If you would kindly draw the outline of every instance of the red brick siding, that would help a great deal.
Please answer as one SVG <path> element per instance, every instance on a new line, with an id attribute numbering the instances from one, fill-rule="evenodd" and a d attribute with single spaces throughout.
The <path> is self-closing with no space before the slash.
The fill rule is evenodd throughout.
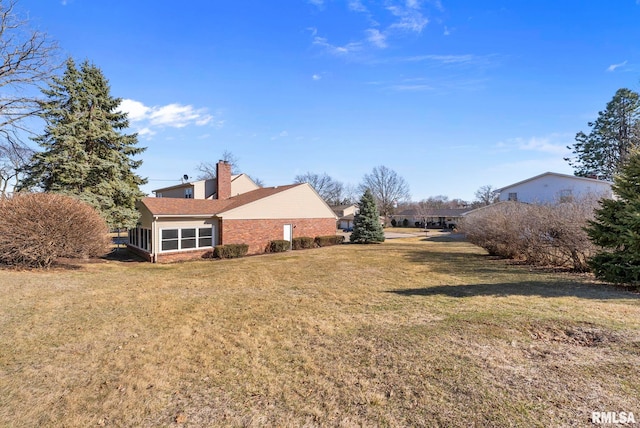
<path id="1" fill-rule="evenodd" d="M 129 244 L 126 244 L 128 250 L 133 253 L 138 255 L 147 261 L 152 261 L 152 255 L 149 253 L 143 250 Z"/>
<path id="2" fill-rule="evenodd" d="M 217 165 L 217 199 L 222 200 L 227 199 L 231 197 L 231 165 L 226 162 L 220 161 Z"/>
<path id="3" fill-rule="evenodd" d="M 293 237 L 312 237 L 327 235 L 335 235 L 336 231 L 336 223 L 334 218 L 319 218 L 315 219 L 284 219 L 252 220 L 223 220 L 221 230 L 221 244 L 249 244 L 248 254 L 256 254 L 263 253 L 269 241 L 283 239 L 283 228 L 285 224 L 291 224 L 294 226 L 293 231 Z"/>
<path id="4" fill-rule="evenodd" d="M 190 260 L 195 260 L 208 258 L 212 258 L 213 248 L 207 249 L 201 249 L 190 251 L 183 251 L 167 253 L 159 253 L 157 256 L 157 263 L 167 263 L 179 261 Z"/>

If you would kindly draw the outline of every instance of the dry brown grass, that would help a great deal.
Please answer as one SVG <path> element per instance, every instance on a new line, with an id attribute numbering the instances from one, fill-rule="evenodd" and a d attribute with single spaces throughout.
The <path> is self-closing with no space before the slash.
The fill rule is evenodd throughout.
<path id="1" fill-rule="evenodd" d="M 204 261 L 167 265 L 109 262 L 43 272 L 0 271 L 0 426 L 373 426 L 587 426 L 592 410 L 630 411 L 640 418 L 640 296 L 591 282 L 588 278 L 536 271 L 489 258 L 477 246 L 441 239 L 407 238 L 373 246 L 348 245 L 223 261 Z"/>

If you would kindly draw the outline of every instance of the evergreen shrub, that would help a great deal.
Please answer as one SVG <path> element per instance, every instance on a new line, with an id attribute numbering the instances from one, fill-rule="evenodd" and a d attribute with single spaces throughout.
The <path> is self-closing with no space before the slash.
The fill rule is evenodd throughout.
<path id="1" fill-rule="evenodd" d="M 220 245 L 215 247 L 213 252 L 215 257 L 222 259 L 238 258 L 242 257 L 246 255 L 248 251 L 248 244 L 227 244 L 225 245 Z"/>

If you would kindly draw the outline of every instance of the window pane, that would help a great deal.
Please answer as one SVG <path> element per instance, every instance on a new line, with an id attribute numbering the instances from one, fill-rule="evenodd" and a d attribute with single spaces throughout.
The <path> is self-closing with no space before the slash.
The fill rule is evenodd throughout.
<path id="1" fill-rule="evenodd" d="M 162 249 L 163 251 L 172 250 L 177 250 L 178 248 L 178 241 L 176 240 L 171 240 L 167 241 L 163 241 L 162 244 Z"/>
<path id="2" fill-rule="evenodd" d="M 194 238 L 192 239 L 185 239 L 181 240 L 181 249 L 185 249 L 194 248 L 196 247 L 196 239 Z"/>
<path id="3" fill-rule="evenodd" d="M 182 238 L 195 238 L 196 234 L 196 230 L 194 229 L 182 229 Z"/>
<path id="4" fill-rule="evenodd" d="M 212 246 L 212 240 L 209 236 L 208 238 L 200 238 L 199 241 L 199 247 L 208 247 Z"/>
<path id="5" fill-rule="evenodd" d="M 177 239 L 178 237 L 178 229 L 167 229 L 162 231 L 162 239 Z"/>
<path id="6" fill-rule="evenodd" d="M 212 228 L 200 228 L 199 231 L 199 236 L 202 237 L 208 237 L 212 236 Z"/>

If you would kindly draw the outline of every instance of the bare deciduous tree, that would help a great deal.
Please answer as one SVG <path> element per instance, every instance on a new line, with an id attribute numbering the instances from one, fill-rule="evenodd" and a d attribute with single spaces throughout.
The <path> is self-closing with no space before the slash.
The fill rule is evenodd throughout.
<path id="1" fill-rule="evenodd" d="M 57 47 L 44 33 L 29 30 L 27 21 L 20 18 L 14 11 L 15 1 L 11 0 L 0 0 L 0 133 L 13 136 L 16 130 L 27 130 L 22 120 L 37 114 L 39 110 L 38 97 L 40 93 L 39 89 L 52 75 L 57 66 L 53 62 Z"/>
<path id="2" fill-rule="evenodd" d="M 4 141 L 0 141 L 0 199 L 7 197 L 10 185 L 15 186 L 17 185 L 22 175 L 22 168 L 26 165 L 33 154 L 33 150 L 19 141 L 13 140 L 10 135 L 7 135 Z"/>
<path id="3" fill-rule="evenodd" d="M 217 163 L 209 162 L 201 162 L 196 168 L 200 173 L 197 177 L 198 180 L 203 180 L 216 178 L 217 170 Z M 221 160 L 226 162 L 230 164 L 232 169 L 231 174 L 240 174 L 238 163 L 238 159 L 231 151 L 225 150 L 222 154 Z"/>
<path id="4" fill-rule="evenodd" d="M 295 176 L 294 183 L 309 183 L 327 203 L 331 205 L 337 205 L 341 203 L 343 198 L 344 187 L 342 183 L 335 180 L 325 173 L 319 174 L 308 172 L 307 173 Z"/>
<path id="5" fill-rule="evenodd" d="M 28 161 L 33 152 L 20 138 L 31 132 L 24 119 L 37 116 L 40 110 L 39 99 L 40 89 L 52 75 L 57 66 L 54 62 L 54 57 L 57 47 L 44 33 L 30 30 L 27 21 L 19 17 L 14 10 L 15 0 L 0 0 L 0 198 L 6 197 L 9 187 L 20 177 L 20 170 Z"/>
<path id="6" fill-rule="evenodd" d="M 499 196 L 496 191 L 496 189 L 491 185 L 484 185 L 479 188 L 474 194 L 476 198 L 477 205 L 482 206 L 487 206 L 498 201 Z"/>
<path id="7" fill-rule="evenodd" d="M 410 195 L 409 186 L 405 180 L 394 171 L 384 166 L 373 167 L 371 174 L 365 174 L 360 187 L 363 194 L 366 189 L 370 189 L 376 200 L 377 205 L 381 215 L 386 218 L 391 214 L 393 214 L 396 204 L 410 199 Z"/>

